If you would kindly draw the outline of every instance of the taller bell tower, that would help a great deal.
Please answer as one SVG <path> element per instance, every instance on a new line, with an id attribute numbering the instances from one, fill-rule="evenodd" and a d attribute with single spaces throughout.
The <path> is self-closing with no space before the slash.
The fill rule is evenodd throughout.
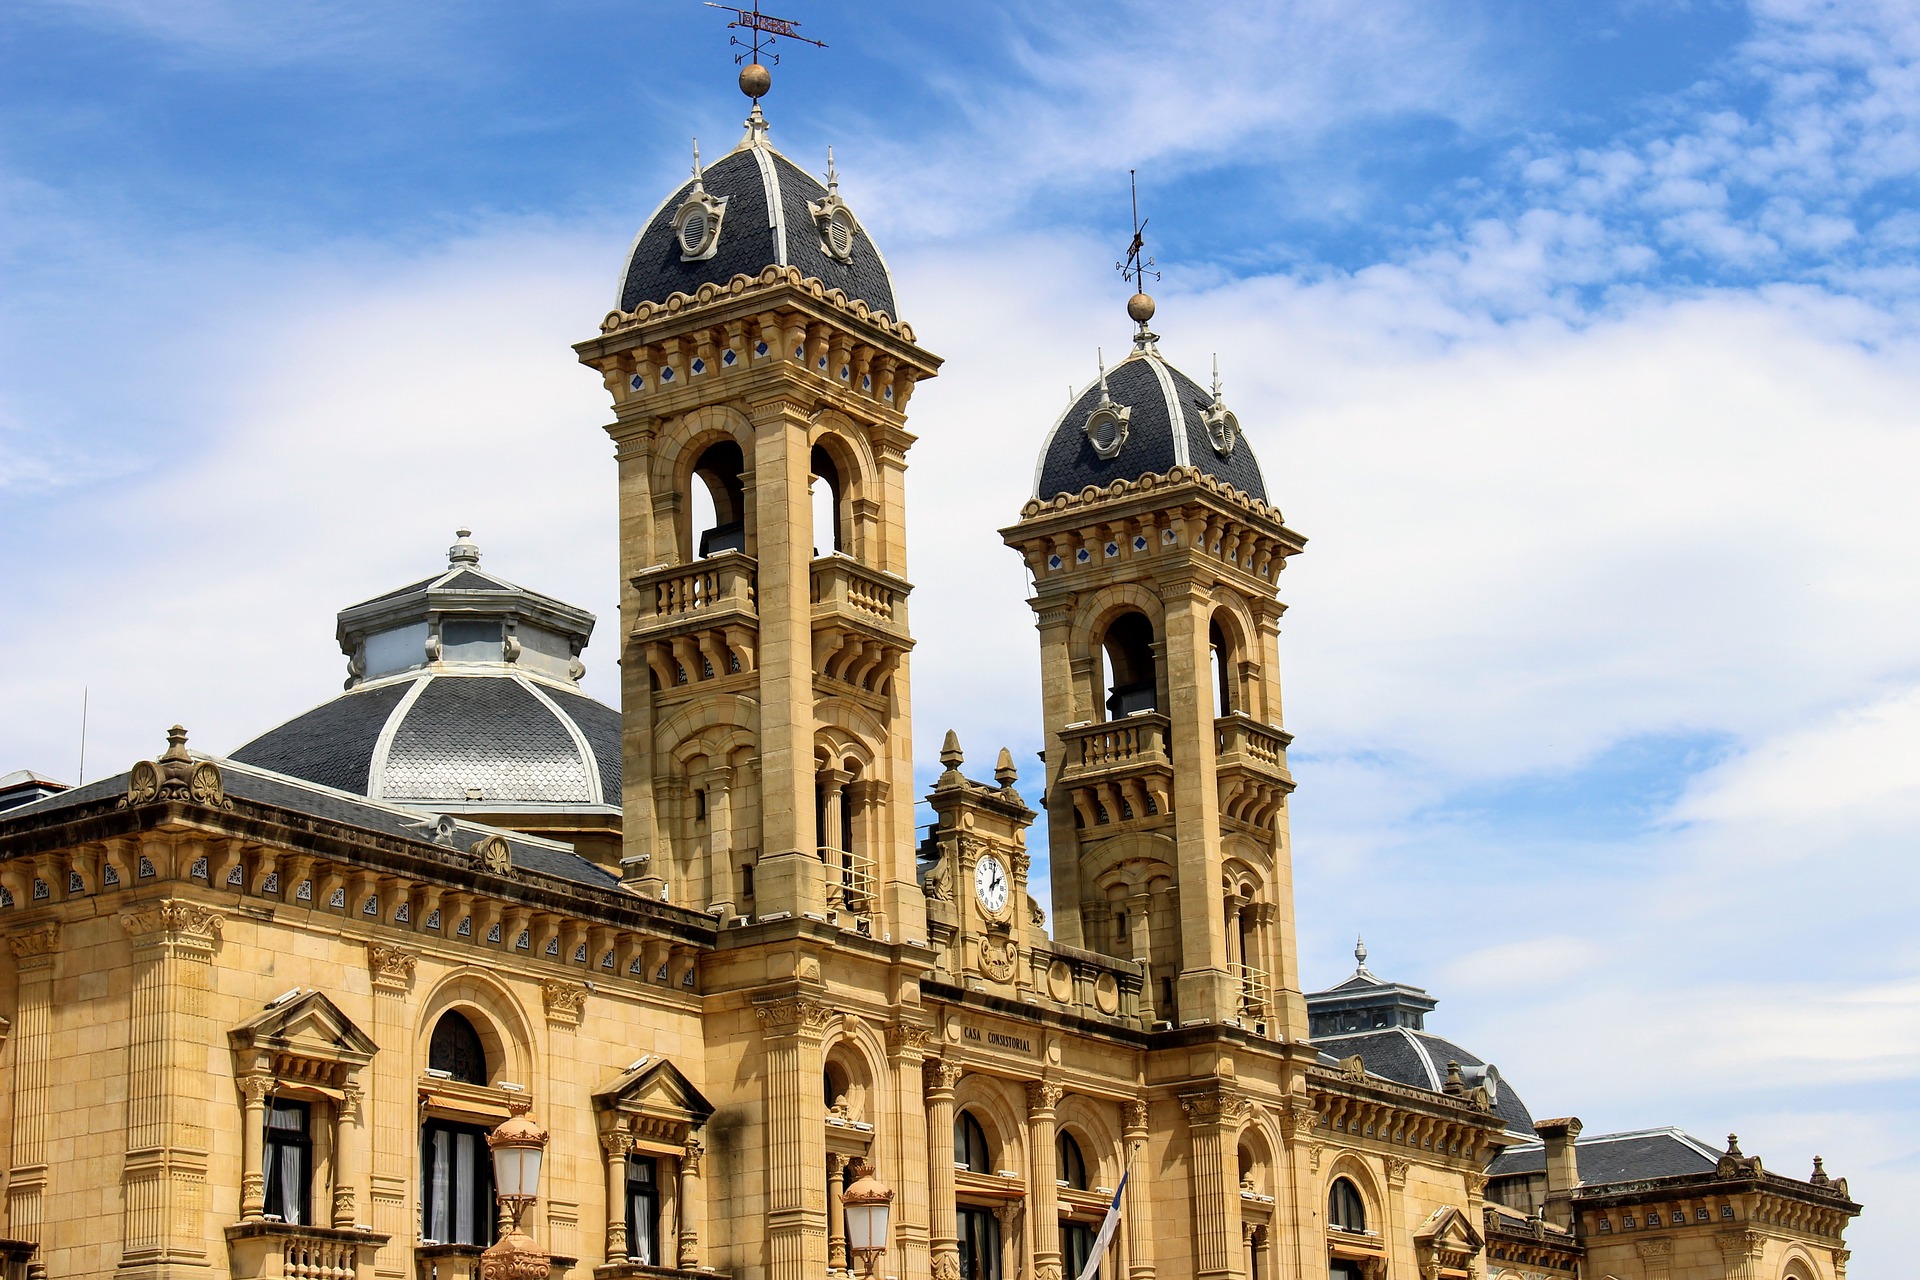
<path id="1" fill-rule="evenodd" d="M 1130 355 L 1098 376 L 1054 424 L 1036 468 L 1033 497 L 1002 536 L 1028 562 L 1041 641 L 1048 813 L 1056 936 L 1063 942 L 1139 962 L 1148 970 L 1144 998 L 1155 1024 L 1236 1024 L 1271 1038 L 1304 1039 L 1308 1029 L 1297 975 L 1286 798 L 1291 790 L 1278 682 L 1279 572 L 1305 544 L 1268 501 L 1263 475 L 1215 379 L 1210 394 L 1163 359 L 1148 325 L 1154 303 L 1138 292 L 1128 306 L 1138 328 Z"/>
<path id="2" fill-rule="evenodd" d="M 724 921 L 817 917 L 875 936 L 926 936 L 913 859 L 904 488 L 907 407 L 915 386 L 940 364 L 898 319 L 887 264 L 840 193 L 830 157 L 824 184 L 773 148 L 757 99 L 739 144 L 708 164 L 695 152 L 691 176 L 659 206 L 634 242 L 600 335 L 575 347 L 612 393 L 619 482 L 624 796 L 623 879 L 643 893 L 714 913 Z"/>

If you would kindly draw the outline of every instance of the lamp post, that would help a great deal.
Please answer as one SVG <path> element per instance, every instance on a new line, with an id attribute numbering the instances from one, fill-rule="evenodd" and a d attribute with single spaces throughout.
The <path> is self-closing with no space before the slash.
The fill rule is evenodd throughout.
<path id="1" fill-rule="evenodd" d="M 530 1100 L 517 1096 L 508 1102 L 510 1116 L 487 1136 L 493 1162 L 497 1197 L 510 1213 L 510 1227 L 480 1258 L 480 1280 L 547 1280 L 551 1260 L 521 1228 L 522 1214 L 537 1198 L 542 1159 L 549 1137 L 545 1128 L 529 1118 Z"/>
<path id="2" fill-rule="evenodd" d="M 891 1205 L 895 1193 L 877 1179 L 869 1162 L 860 1157 L 851 1167 L 856 1179 L 843 1193 L 842 1200 L 846 1216 L 848 1248 L 852 1255 L 863 1260 L 867 1277 L 871 1280 L 879 1259 L 885 1252 Z"/>

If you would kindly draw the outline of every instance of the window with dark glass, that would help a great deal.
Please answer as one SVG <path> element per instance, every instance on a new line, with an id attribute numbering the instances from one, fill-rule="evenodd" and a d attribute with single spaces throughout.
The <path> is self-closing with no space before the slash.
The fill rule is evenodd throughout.
<path id="1" fill-rule="evenodd" d="M 957 1212 L 957 1229 L 961 1280 L 1001 1280 L 999 1223 L 990 1209 L 960 1206 Z"/>
<path id="2" fill-rule="evenodd" d="M 1071 1189 L 1086 1190 L 1088 1186 L 1088 1177 L 1083 1154 L 1076 1140 L 1068 1132 L 1060 1131 L 1056 1137 L 1057 1179 Z"/>
<path id="3" fill-rule="evenodd" d="M 264 1212 L 291 1224 L 307 1224 L 310 1220 L 311 1162 L 310 1109 L 307 1103 L 269 1099 L 266 1107 L 264 1145 L 265 1201 Z"/>
<path id="4" fill-rule="evenodd" d="M 483 1127 L 431 1120 L 422 1125 L 422 1238 L 439 1243 L 489 1244 L 494 1240 L 495 1219 L 491 1161 L 486 1139 L 488 1131 Z"/>
<path id="5" fill-rule="evenodd" d="M 637 1262 L 654 1266 L 664 1266 L 660 1246 L 660 1198 L 658 1161 L 653 1157 L 629 1156 L 627 1163 L 626 1198 L 627 1249 L 629 1258 Z"/>
<path id="6" fill-rule="evenodd" d="M 1060 1238 L 1064 1276 L 1077 1278 L 1084 1269 L 1092 1251 L 1095 1235 L 1093 1226 L 1081 1222 L 1063 1221 L 1060 1225 Z"/>
<path id="7" fill-rule="evenodd" d="M 442 1015 L 430 1039 L 428 1067 L 432 1071 L 445 1073 L 448 1078 L 465 1083 L 484 1085 L 488 1083 L 488 1071 L 484 1047 L 477 1032 L 469 1020 L 455 1010 Z"/>
<path id="8" fill-rule="evenodd" d="M 956 1117 L 954 1124 L 954 1161 L 970 1172 L 986 1174 L 992 1172 L 992 1158 L 984 1131 L 976 1119 L 968 1112 L 962 1111 Z"/>
<path id="9" fill-rule="evenodd" d="M 1344 1261 L 1335 1261 L 1330 1264 L 1329 1271 L 1329 1280 L 1364 1280 L 1362 1271 L 1358 1264 Z"/>
<path id="10" fill-rule="evenodd" d="M 1331 1225 L 1353 1232 L 1360 1232 L 1366 1230 L 1366 1215 L 1364 1203 L 1356 1187 L 1349 1179 L 1339 1178 L 1334 1180 L 1329 1190 L 1328 1219 Z"/>

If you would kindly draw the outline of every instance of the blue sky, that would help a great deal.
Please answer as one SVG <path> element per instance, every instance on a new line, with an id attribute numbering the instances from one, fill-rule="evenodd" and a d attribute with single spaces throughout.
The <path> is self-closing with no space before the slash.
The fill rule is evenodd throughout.
<path id="1" fill-rule="evenodd" d="M 1895 1275 L 1901 1207 L 1920 1194 L 1920 952 L 1909 918 L 1920 887 L 1920 610 L 1911 479 L 1920 463 L 1920 13 L 1892 0 L 1150 5 L 785 5 L 829 50 L 791 50 L 766 104 L 779 146 L 818 169 L 834 144 L 846 195 L 889 254 L 907 318 L 948 366 L 914 401 L 915 718 L 921 758 L 957 727 L 975 767 L 1038 747 L 1035 648 L 1019 563 L 992 531 L 1017 515 L 1035 447 L 1066 397 L 1128 333 L 1112 263 L 1127 239 L 1126 170 L 1139 169 L 1166 354 L 1198 375 L 1214 355 L 1288 520 L 1313 540 L 1283 579 L 1301 963 L 1310 986 L 1338 981 L 1363 930 L 1376 968 L 1438 995 L 1434 1026 L 1495 1060 L 1541 1114 L 1582 1114 L 1591 1132 L 1674 1122 L 1802 1173 L 1818 1152 L 1870 1205 L 1855 1231 L 1854 1280 Z M 720 17 L 697 4 L 243 4 L 226 0 L 24 0 L 0 14 L 0 539 L 9 569 L 0 659 L 0 765 L 74 775 L 81 686 L 91 688 L 90 774 L 154 753 L 174 719 L 222 751 L 338 689 L 333 611 L 430 570 L 465 521 L 498 571 L 612 617 L 612 483 L 603 392 L 567 348 L 595 331 L 628 239 L 691 156 L 732 145 L 742 112 Z M 614 696 L 605 636 L 587 652 L 590 688 Z"/>

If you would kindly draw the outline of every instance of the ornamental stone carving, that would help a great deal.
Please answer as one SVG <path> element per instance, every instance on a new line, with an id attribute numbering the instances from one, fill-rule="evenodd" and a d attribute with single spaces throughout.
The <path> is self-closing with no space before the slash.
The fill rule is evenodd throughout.
<path id="1" fill-rule="evenodd" d="M 1663 1239 L 1643 1239 L 1636 1242 L 1636 1250 L 1640 1258 L 1644 1261 L 1670 1258 L 1672 1251 L 1672 1240 Z"/>
<path id="2" fill-rule="evenodd" d="M 1715 1238 L 1725 1261 L 1730 1265 L 1740 1261 L 1757 1260 L 1764 1251 L 1765 1238 L 1760 1232 L 1749 1229 L 1733 1229 L 1719 1232 Z"/>
<path id="3" fill-rule="evenodd" d="M 834 1010 L 820 1001 L 804 996 L 794 996 L 758 1004 L 755 1008 L 756 1016 L 769 1033 L 786 1034 L 802 1032 L 823 1033 L 836 1014 Z"/>
<path id="4" fill-rule="evenodd" d="M 1133 1099 L 1122 1104 L 1124 1128 L 1130 1131 L 1144 1131 L 1148 1128 L 1149 1116 L 1149 1104 L 1143 1099 Z"/>
<path id="5" fill-rule="evenodd" d="M 549 1020 L 567 1026 L 577 1026 L 581 1019 L 588 992 L 584 985 L 557 979 L 547 979 L 542 986 L 544 1007 Z"/>
<path id="6" fill-rule="evenodd" d="M 932 1260 L 932 1272 L 933 1280 L 963 1280 L 960 1270 L 957 1254 L 948 1252 L 940 1252 L 935 1254 Z"/>
<path id="7" fill-rule="evenodd" d="M 951 1092 L 957 1085 L 964 1070 L 957 1064 L 938 1058 L 926 1060 L 923 1064 L 923 1082 L 927 1092 Z"/>
<path id="8" fill-rule="evenodd" d="M 1284 1108 L 1281 1112 L 1286 1140 L 1291 1144 L 1311 1137 L 1319 1127 L 1321 1118 L 1318 1112 L 1308 1106 L 1300 1105 L 1294 1105 Z"/>
<path id="9" fill-rule="evenodd" d="M 513 870 L 510 844 L 504 836 L 490 835 L 475 843 L 468 852 L 475 863 L 490 873 L 503 876 L 512 874 Z"/>
<path id="10" fill-rule="evenodd" d="M 1411 1162 L 1407 1159 L 1396 1157 L 1389 1157 L 1386 1162 L 1386 1172 L 1390 1184 L 1397 1187 L 1404 1186 L 1411 1168 Z"/>
<path id="11" fill-rule="evenodd" d="M 1056 1108 L 1065 1092 L 1063 1086 L 1050 1081 L 1031 1081 L 1026 1084 L 1027 1102 L 1029 1113 L 1049 1112 Z"/>
<path id="12" fill-rule="evenodd" d="M 135 939 L 165 934 L 169 940 L 212 942 L 220 937 L 225 919 L 221 914 L 198 904 L 182 900 L 168 899 L 131 908 L 121 914 L 121 922 L 127 934 Z"/>
<path id="13" fill-rule="evenodd" d="M 59 950 L 60 938 L 60 926 L 56 923 L 49 923 L 8 937 L 8 944 L 16 960 L 26 960 L 50 956 Z"/>
<path id="14" fill-rule="evenodd" d="M 219 809 L 233 809 L 233 802 L 226 796 L 219 767 L 209 761 L 194 761 L 186 749 L 187 730 L 176 724 L 168 732 L 168 749 L 155 761 L 142 761 L 135 764 L 129 774 L 128 792 L 120 801 L 120 807 L 131 808 L 162 801 L 182 801 Z"/>
<path id="15" fill-rule="evenodd" d="M 1225 1088 L 1216 1088 L 1206 1091 L 1180 1095 L 1179 1100 L 1191 1126 L 1225 1125 L 1239 1122 L 1248 1115 L 1248 1102 L 1244 1097 Z"/>
<path id="16" fill-rule="evenodd" d="M 935 1038 L 929 1030 L 909 1023 L 896 1022 L 886 1025 L 885 1034 L 889 1053 L 894 1056 L 923 1056 L 935 1045 Z"/>
<path id="17" fill-rule="evenodd" d="M 405 991 L 412 985 L 418 958 L 416 953 L 380 943 L 368 943 L 368 959 L 374 988 L 392 991 Z"/>
<path id="18" fill-rule="evenodd" d="M 696 1138 L 689 1138 L 685 1144 L 681 1161 L 681 1170 L 691 1176 L 699 1176 L 702 1159 L 704 1155 L 704 1145 Z"/>
<path id="19" fill-rule="evenodd" d="M 634 1141 L 633 1136 L 621 1129 L 601 1133 L 600 1142 L 603 1152 L 609 1157 L 624 1156 L 632 1150 Z"/>

